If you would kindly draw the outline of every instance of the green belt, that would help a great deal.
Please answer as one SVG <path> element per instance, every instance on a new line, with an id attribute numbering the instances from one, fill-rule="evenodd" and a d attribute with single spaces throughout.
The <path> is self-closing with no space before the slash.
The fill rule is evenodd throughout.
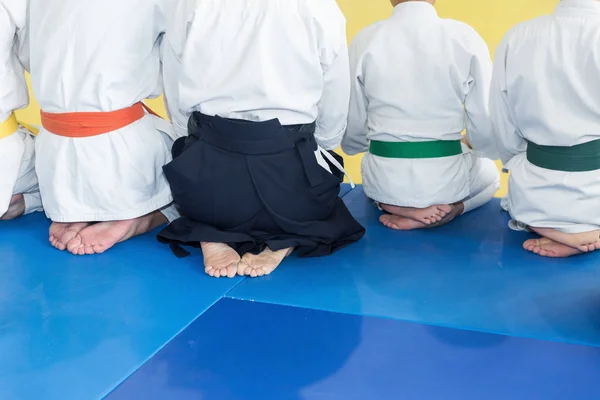
<path id="1" fill-rule="evenodd" d="M 527 158 L 529 162 L 541 168 L 552 170 L 568 172 L 580 172 L 600 170 L 600 139 L 589 142 L 569 147 L 553 146 L 542 146 L 528 141 L 527 154 Z"/>
<path id="2" fill-rule="evenodd" d="M 461 140 L 455 140 L 453 141 L 437 141 L 415 142 L 393 142 L 371 141 L 369 152 L 376 156 L 388 158 L 401 158 L 412 159 L 435 158 L 454 156 L 462 154 Z"/>

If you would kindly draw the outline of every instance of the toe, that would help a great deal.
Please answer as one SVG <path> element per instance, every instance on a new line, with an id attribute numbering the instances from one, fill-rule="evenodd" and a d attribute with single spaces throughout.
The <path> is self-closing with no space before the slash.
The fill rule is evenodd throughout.
<path id="1" fill-rule="evenodd" d="M 438 209 L 447 214 L 451 212 L 452 210 L 452 206 L 448 205 L 442 205 L 438 206 Z"/>
<path id="2" fill-rule="evenodd" d="M 78 255 L 79 246 L 73 246 L 69 248 L 68 247 L 68 251 L 72 254 L 74 255 Z"/>
<path id="3" fill-rule="evenodd" d="M 227 277 L 230 278 L 234 278 L 236 275 L 238 269 L 237 264 L 231 264 L 227 269 Z"/>
<path id="4" fill-rule="evenodd" d="M 94 245 L 96 246 L 92 246 L 94 254 L 101 254 L 105 252 L 105 251 L 109 248 L 103 245 Z"/>
<path id="5" fill-rule="evenodd" d="M 577 249 L 582 252 L 588 252 L 588 248 L 587 245 L 580 245 L 582 246 L 577 246 Z"/>
<path id="6" fill-rule="evenodd" d="M 74 250 L 78 249 L 81 246 L 82 242 L 81 237 L 78 235 L 77 235 L 66 244 L 66 249 L 71 252 Z"/>
<path id="7" fill-rule="evenodd" d="M 237 267 L 237 275 L 242 276 L 246 275 L 245 274 L 245 269 L 247 268 L 247 264 L 243 261 L 239 263 Z"/>

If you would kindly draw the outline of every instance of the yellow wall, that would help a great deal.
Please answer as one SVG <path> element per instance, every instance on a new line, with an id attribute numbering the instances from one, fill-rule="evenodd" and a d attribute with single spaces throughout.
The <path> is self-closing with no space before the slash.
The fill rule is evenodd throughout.
<path id="1" fill-rule="evenodd" d="M 557 4 L 559 0 L 438 0 L 436 7 L 441 16 L 461 20 L 473 26 L 485 39 L 492 53 L 508 29 L 519 22 L 544 14 L 550 13 Z M 392 8 L 388 0 L 337 0 L 348 19 L 348 33 L 350 39 L 365 26 L 390 15 Z M 29 108 L 20 112 L 18 116 L 26 122 L 39 124 L 39 107 L 34 100 Z M 360 181 L 360 156 L 347 158 L 347 164 L 350 174 L 356 181 Z M 164 115 L 164 108 L 160 99 L 149 102 L 154 109 Z M 506 189 L 506 183 L 504 179 L 503 188 L 498 194 L 503 194 Z"/>

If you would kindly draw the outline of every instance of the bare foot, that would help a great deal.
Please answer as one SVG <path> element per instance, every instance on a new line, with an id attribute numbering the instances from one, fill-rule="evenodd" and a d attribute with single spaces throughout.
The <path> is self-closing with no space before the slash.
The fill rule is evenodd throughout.
<path id="1" fill-rule="evenodd" d="M 115 245 L 131 238 L 148 232 L 166 222 L 164 215 L 157 211 L 135 219 L 119 221 L 102 222 L 91 225 L 83 229 L 72 238 L 67 244 L 68 251 L 76 255 L 84 255 L 99 254 L 104 252 Z"/>
<path id="2" fill-rule="evenodd" d="M 544 238 L 537 239 L 532 239 L 525 241 L 523 245 L 524 249 L 544 257 L 558 258 L 562 258 L 580 254 L 582 254 L 582 252 L 575 248 L 570 247 L 561 243 L 556 242 L 548 238 Z"/>
<path id="3" fill-rule="evenodd" d="M 431 225 L 441 221 L 447 215 L 452 211 L 452 206 L 448 205 L 434 205 L 423 209 L 407 207 L 402 207 L 384 204 L 379 205 L 384 211 L 397 216 L 408 218 L 426 225 Z"/>
<path id="4" fill-rule="evenodd" d="M 210 276 L 218 278 L 227 276 L 226 277 L 231 278 L 235 277 L 241 259 L 238 253 L 232 248 L 226 244 L 222 243 L 201 242 L 201 246 L 204 258 L 205 272 Z"/>
<path id="5" fill-rule="evenodd" d="M 50 227 L 49 236 L 49 240 L 53 247 L 57 248 L 58 250 L 63 251 L 67 248 L 67 244 L 83 229 L 91 224 L 87 222 L 69 223 L 63 223 L 53 222 Z"/>
<path id="6" fill-rule="evenodd" d="M 257 255 L 248 253 L 244 255 L 238 267 L 237 274 L 241 276 L 259 277 L 270 274 L 280 265 L 283 260 L 293 252 L 293 248 L 284 249 L 276 251 L 273 251 L 267 248 L 261 253 Z"/>
<path id="7" fill-rule="evenodd" d="M 551 240 L 565 245 L 577 249 L 582 252 L 591 252 L 596 250 L 600 250 L 600 230 L 593 231 L 575 234 L 570 234 L 549 228 L 534 228 L 530 228 L 541 236 L 551 239 Z"/>
<path id="8" fill-rule="evenodd" d="M 463 202 L 446 206 L 432 206 L 435 207 L 444 207 L 442 211 L 444 216 L 440 218 L 436 218 L 436 222 L 426 224 L 415 219 L 404 216 L 389 214 L 382 215 L 379 219 L 382 224 L 390 229 L 401 230 L 409 230 L 425 228 L 432 228 L 441 226 L 449 223 L 464 212 L 464 205 Z M 387 211 L 387 208 L 396 206 L 382 205 L 382 208 Z M 406 210 L 406 208 L 396 207 L 401 209 Z"/>
<path id="9" fill-rule="evenodd" d="M 24 198 L 22 194 L 16 194 L 11 197 L 11 199 L 8 210 L 1 216 L 0 215 L 0 220 L 11 220 L 23 215 L 25 211 L 25 203 Z"/>
<path id="10" fill-rule="evenodd" d="M 385 226 L 391 229 L 398 230 L 411 230 L 415 229 L 426 228 L 427 225 L 412 219 L 390 214 L 384 214 L 380 216 L 379 221 Z"/>

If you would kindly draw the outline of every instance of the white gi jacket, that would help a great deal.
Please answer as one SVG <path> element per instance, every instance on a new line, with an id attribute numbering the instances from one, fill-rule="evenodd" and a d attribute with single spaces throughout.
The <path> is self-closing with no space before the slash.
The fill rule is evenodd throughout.
<path id="1" fill-rule="evenodd" d="M 507 205 L 513 220 L 510 227 L 521 228 L 527 226 L 553 228 L 569 233 L 586 232 L 600 228 L 600 171 L 580 172 L 565 172 L 543 169 L 531 164 L 526 158 L 527 140 L 539 145 L 560 146 L 572 146 L 600 138 L 600 2 L 592 0 L 562 0 L 552 15 L 544 16 L 521 24 L 510 30 L 496 52 L 490 105 L 495 135 L 489 142 L 497 142 L 502 161 L 511 172 Z"/>
<path id="2" fill-rule="evenodd" d="M 162 91 L 160 54 L 161 37 L 165 31 L 167 0 L 30 0 L 31 14 L 30 34 L 32 87 L 43 111 L 51 113 L 88 112 L 107 112 L 127 108 L 147 98 L 159 96 Z M 48 217 L 57 222 L 125 220 L 142 216 L 170 204 L 172 197 L 169 186 L 162 172 L 162 166 L 171 161 L 172 125 L 149 114 L 140 120 L 116 131 L 88 138 L 67 138 L 42 130 L 36 142 L 38 176 L 45 210 Z"/>
<path id="3" fill-rule="evenodd" d="M 491 135 L 488 107 L 488 98 L 492 67 L 490 56 L 486 44 L 473 28 L 461 22 L 440 18 L 432 5 L 425 2 L 407 2 L 397 5 L 391 18 L 369 26 L 357 35 L 350 48 L 352 91 L 347 132 L 342 143 L 343 150 L 350 155 L 367 152 L 363 160 L 362 170 L 365 193 L 378 202 L 401 206 L 423 208 L 436 204 L 450 204 L 470 198 L 499 179 L 497 170 L 489 165 L 481 166 L 478 159 L 466 147 L 463 155 L 439 158 L 416 159 L 385 158 L 368 154 L 369 142 L 373 140 L 388 142 L 415 142 L 439 140 L 460 140 L 464 128 L 477 155 L 495 158 L 495 145 L 486 141 Z"/>
<path id="4" fill-rule="evenodd" d="M 26 107 L 29 102 L 28 93 L 24 73 L 24 68 L 28 63 L 28 56 L 26 36 L 27 0 L 0 0 L 0 122 L 6 121 L 14 111 Z M 30 132 L 23 128 L 19 128 L 15 133 L 0 140 L 0 217 L 7 211 L 13 194 L 24 194 L 26 207 L 25 213 L 39 211 L 41 207 L 35 170 L 34 138 Z"/>
<path id="5" fill-rule="evenodd" d="M 339 146 L 346 127 L 350 89 L 345 18 L 334 0 L 181 0 L 168 25 L 167 38 L 173 57 L 165 57 L 165 62 L 179 63 L 179 67 L 164 67 L 181 71 L 178 90 L 167 90 L 170 111 L 176 121 L 187 121 L 192 112 L 197 111 L 210 115 L 254 121 L 263 121 L 276 118 L 284 125 L 308 124 L 316 121 L 315 139 L 322 148 L 332 150 Z"/>

